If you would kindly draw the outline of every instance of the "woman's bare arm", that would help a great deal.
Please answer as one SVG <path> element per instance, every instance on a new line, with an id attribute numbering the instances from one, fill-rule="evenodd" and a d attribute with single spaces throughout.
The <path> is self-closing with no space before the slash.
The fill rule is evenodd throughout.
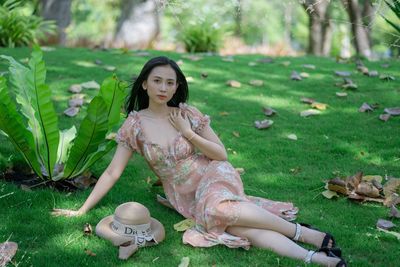
<path id="1" fill-rule="evenodd" d="M 119 179 L 128 162 L 132 155 L 132 151 L 119 144 L 113 158 L 111 162 L 107 168 L 100 177 L 91 193 L 79 210 L 54 209 L 52 213 L 55 216 L 78 216 L 87 212 L 97 204 L 107 193 Z"/>

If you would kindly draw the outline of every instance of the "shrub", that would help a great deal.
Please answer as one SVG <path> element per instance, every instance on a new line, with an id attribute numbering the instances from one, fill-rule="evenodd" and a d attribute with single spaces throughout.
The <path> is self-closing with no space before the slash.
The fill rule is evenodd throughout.
<path id="1" fill-rule="evenodd" d="M 180 41 L 184 43 L 186 51 L 191 52 L 217 52 L 221 46 L 224 38 L 226 34 L 223 28 L 215 24 L 209 22 L 206 21 L 184 26 L 179 36 Z"/>
<path id="2" fill-rule="evenodd" d="M 44 21 L 42 18 L 32 14 L 24 14 L 20 1 L 14 0 L 6 0 L 0 7 L 0 47 L 7 47 L 24 46 L 37 43 L 39 39 L 44 38 L 46 33 L 50 34 L 55 32 L 56 27 L 54 21 Z"/>
<path id="3" fill-rule="evenodd" d="M 105 139 L 106 134 L 119 122 L 121 107 L 125 93 L 126 83 L 119 81 L 115 76 L 105 79 L 101 86 L 99 94 L 94 98 L 89 105 L 87 113 L 78 130 L 73 126 L 69 129 L 60 131 L 58 127 L 58 121 L 51 98 L 51 89 L 45 84 L 46 70 L 41 51 L 39 47 L 35 47 L 32 53 L 27 67 L 19 63 L 11 57 L 3 55 L 0 57 L 9 61 L 9 78 L 8 85 L 5 76 L 0 76 L 0 133 L 5 134 L 37 175 L 46 180 L 57 180 L 77 177 L 87 169 L 115 146 L 115 141 Z"/>

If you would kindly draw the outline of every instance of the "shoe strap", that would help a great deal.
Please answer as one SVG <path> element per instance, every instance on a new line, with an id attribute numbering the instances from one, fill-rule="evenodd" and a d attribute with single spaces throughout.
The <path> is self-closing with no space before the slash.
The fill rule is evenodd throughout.
<path id="1" fill-rule="evenodd" d="M 295 237 L 294 235 L 293 239 L 294 241 L 298 241 L 301 235 L 301 225 L 298 223 L 296 223 Z"/>
<path id="2" fill-rule="evenodd" d="M 310 264 L 311 262 L 312 256 L 317 252 L 310 250 L 309 250 L 304 260 L 305 263 Z"/>

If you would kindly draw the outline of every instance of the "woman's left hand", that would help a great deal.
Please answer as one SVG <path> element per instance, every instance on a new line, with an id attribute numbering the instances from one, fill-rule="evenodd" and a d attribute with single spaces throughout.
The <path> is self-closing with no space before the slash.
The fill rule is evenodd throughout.
<path id="1" fill-rule="evenodd" d="M 169 119 L 170 123 L 174 126 L 175 129 L 179 131 L 185 136 L 189 135 L 192 131 L 190 122 L 187 115 L 183 116 L 181 110 L 177 111 L 178 110 L 175 110 L 169 114 Z"/>

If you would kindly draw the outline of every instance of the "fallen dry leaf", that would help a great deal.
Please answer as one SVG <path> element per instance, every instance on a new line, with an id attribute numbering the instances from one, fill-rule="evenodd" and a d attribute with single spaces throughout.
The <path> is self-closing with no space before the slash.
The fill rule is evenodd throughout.
<path id="1" fill-rule="evenodd" d="M 327 104 L 317 102 L 313 102 L 311 105 L 312 108 L 315 108 L 319 110 L 326 110 L 327 106 Z"/>
<path id="2" fill-rule="evenodd" d="M 296 71 L 292 71 L 290 78 L 291 80 L 300 81 L 302 80 L 302 78 Z"/>
<path id="3" fill-rule="evenodd" d="M 228 80 L 226 83 L 228 86 L 236 88 L 240 88 L 241 87 L 241 83 L 235 80 Z"/>
<path id="4" fill-rule="evenodd" d="M 386 233 L 394 236 L 399 240 L 400 240 L 400 233 L 395 232 L 393 231 L 389 231 L 384 229 L 378 228 L 379 231 L 382 231 Z"/>
<path id="5" fill-rule="evenodd" d="M 257 65 L 257 63 L 255 62 L 250 62 L 249 61 L 248 66 L 252 67 Z"/>
<path id="6" fill-rule="evenodd" d="M 202 72 L 201 74 L 201 78 L 205 79 L 206 78 L 208 77 L 208 73 L 206 72 Z"/>
<path id="7" fill-rule="evenodd" d="M 348 193 L 346 185 L 346 182 L 341 179 L 337 177 L 336 178 L 330 179 L 327 184 L 327 188 L 332 191 L 337 192 L 342 194 L 347 195 Z"/>
<path id="8" fill-rule="evenodd" d="M 307 104 L 311 104 L 315 102 L 316 102 L 316 100 L 311 98 L 303 97 L 301 97 L 300 101 Z"/>
<path id="9" fill-rule="evenodd" d="M 360 201 L 364 202 L 365 201 L 369 201 L 381 203 L 384 203 L 385 200 L 382 198 L 373 198 L 365 196 L 360 195 L 353 192 L 352 192 L 347 196 L 348 198 L 348 199 Z"/>
<path id="10" fill-rule="evenodd" d="M 374 110 L 374 108 L 369 104 L 364 102 L 360 108 L 359 107 L 359 112 L 370 112 Z"/>
<path id="11" fill-rule="evenodd" d="M 73 93 L 80 93 L 82 90 L 82 86 L 79 84 L 74 84 L 69 87 L 69 91 Z"/>
<path id="12" fill-rule="evenodd" d="M 363 173 L 361 172 L 359 172 L 352 176 L 349 176 L 346 180 L 346 184 L 347 188 L 351 191 L 356 189 L 362 180 Z"/>
<path id="13" fill-rule="evenodd" d="M 280 63 L 282 65 L 286 67 L 290 65 L 292 63 L 289 61 L 284 61 Z"/>
<path id="14" fill-rule="evenodd" d="M 75 99 L 70 99 L 69 102 L 69 106 L 72 107 L 80 107 L 84 104 L 84 100 L 80 98 L 73 98 Z"/>
<path id="15" fill-rule="evenodd" d="M 346 97 L 348 94 L 344 92 L 336 92 L 336 95 L 339 97 Z"/>
<path id="16" fill-rule="evenodd" d="M 362 177 L 362 181 L 371 182 L 374 180 L 380 183 L 382 183 L 383 179 L 383 177 L 379 175 L 365 175 Z"/>
<path id="17" fill-rule="evenodd" d="M 388 114 L 392 115 L 393 116 L 399 116 L 400 114 L 400 107 L 396 107 L 392 108 L 385 108 L 384 111 L 385 112 Z"/>
<path id="18" fill-rule="evenodd" d="M 82 88 L 87 89 L 100 89 L 100 85 L 95 81 L 94 80 L 86 82 L 80 84 Z"/>
<path id="19" fill-rule="evenodd" d="M 83 226 L 84 235 L 91 235 L 92 233 L 92 227 L 89 223 L 85 223 L 84 228 Z"/>
<path id="20" fill-rule="evenodd" d="M 273 121 L 271 120 L 266 119 L 266 120 L 259 121 L 255 121 L 254 124 L 257 129 L 265 129 L 270 127 L 273 123 Z"/>
<path id="21" fill-rule="evenodd" d="M 186 76 L 186 80 L 189 84 L 190 83 L 194 82 L 194 78 L 190 76 L 188 76 L 187 78 Z"/>
<path id="22" fill-rule="evenodd" d="M 352 74 L 350 72 L 346 71 L 337 71 L 333 72 L 336 73 L 334 74 L 340 77 L 348 77 Z"/>
<path id="23" fill-rule="evenodd" d="M 379 228 L 386 230 L 388 230 L 396 226 L 395 224 L 394 224 L 390 221 L 382 219 L 378 219 L 376 226 Z"/>
<path id="24" fill-rule="evenodd" d="M 77 107 L 71 107 L 69 108 L 64 111 L 64 114 L 70 117 L 72 117 L 76 116 L 79 112 L 80 109 Z"/>
<path id="25" fill-rule="evenodd" d="M 339 195 L 334 191 L 328 190 L 326 190 L 322 192 L 322 195 L 327 198 L 330 199 L 332 199 L 334 197 L 339 197 Z"/>
<path id="26" fill-rule="evenodd" d="M 83 94 L 78 93 L 74 94 L 71 96 L 71 99 L 84 99 L 86 95 L 87 94 Z"/>
<path id="27" fill-rule="evenodd" d="M 269 107 L 264 107 L 263 109 L 263 113 L 267 116 L 272 116 L 276 114 L 277 112 L 273 109 Z"/>
<path id="28" fill-rule="evenodd" d="M 357 69 L 358 71 L 366 75 L 367 75 L 369 71 L 367 67 L 363 66 L 358 66 Z"/>
<path id="29" fill-rule="evenodd" d="M 229 112 L 223 111 L 218 114 L 221 116 L 228 116 L 229 114 Z"/>
<path id="30" fill-rule="evenodd" d="M 3 243 L 0 243 L 0 265 L 1 267 L 6 266 L 8 262 L 10 262 L 16 253 L 18 249 L 18 244 L 14 242 L 8 241 L 7 241 Z"/>
<path id="31" fill-rule="evenodd" d="M 85 247 L 84 251 L 86 254 L 93 257 L 97 255 L 92 251 L 90 249 L 86 249 Z"/>
<path id="32" fill-rule="evenodd" d="M 400 179 L 396 178 L 391 178 L 384 184 L 383 189 L 384 195 L 387 197 L 392 195 L 393 193 L 398 194 L 400 193 Z"/>
<path id="33" fill-rule="evenodd" d="M 80 189 L 86 189 L 95 184 L 96 184 L 97 180 L 92 176 L 91 172 L 87 171 L 85 172 L 71 180 L 70 181 L 74 186 Z"/>
<path id="34" fill-rule="evenodd" d="M 365 196 L 375 198 L 380 196 L 379 191 L 376 187 L 371 184 L 373 183 L 365 182 L 360 182 L 358 186 L 356 187 L 355 192 L 356 193 Z"/>
<path id="35" fill-rule="evenodd" d="M 364 73 L 370 77 L 375 77 L 379 76 L 379 75 L 378 71 L 374 70 L 369 71 L 368 73 Z"/>
<path id="36" fill-rule="evenodd" d="M 302 111 L 300 114 L 300 116 L 305 117 L 311 116 L 318 115 L 321 113 L 319 110 L 311 109 L 307 109 L 309 110 Z"/>
<path id="37" fill-rule="evenodd" d="M 235 169 L 240 175 L 245 173 L 245 172 L 244 168 L 242 168 L 238 167 L 240 168 L 235 168 Z"/>
<path id="38" fill-rule="evenodd" d="M 239 138 L 240 137 L 240 133 L 236 131 L 233 131 L 232 133 L 235 137 Z"/>
<path id="39" fill-rule="evenodd" d="M 259 87 L 264 85 L 264 82 L 261 80 L 251 80 L 250 79 L 249 84 L 253 86 Z"/>
<path id="40" fill-rule="evenodd" d="M 400 213 L 398 209 L 393 205 L 390 207 L 390 211 L 389 216 L 392 217 L 396 218 L 400 218 Z"/>
<path id="41" fill-rule="evenodd" d="M 390 81 L 395 80 L 394 76 L 392 76 L 387 74 L 383 74 L 379 76 L 380 79 L 386 81 Z"/>
<path id="42" fill-rule="evenodd" d="M 386 122 L 387 121 L 390 119 L 391 115 L 389 114 L 381 114 L 380 116 L 379 114 L 379 119 Z"/>
<path id="43" fill-rule="evenodd" d="M 147 176 L 147 178 L 145 180 L 147 184 L 149 184 L 153 181 L 152 180 L 150 176 Z"/>
<path id="44" fill-rule="evenodd" d="M 297 136 L 294 134 L 289 134 L 287 137 L 288 139 L 296 141 L 297 140 Z"/>
<path id="45" fill-rule="evenodd" d="M 390 194 L 392 195 L 387 196 L 385 195 L 384 205 L 387 207 L 391 207 L 392 205 L 397 206 L 395 205 L 400 204 L 400 196 L 398 194 L 394 193 Z"/>
<path id="46" fill-rule="evenodd" d="M 299 77 L 305 78 L 309 78 L 310 77 L 309 73 L 303 72 L 302 71 L 299 75 L 301 76 Z"/>
<path id="47" fill-rule="evenodd" d="M 105 70 L 112 72 L 116 71 L 116 67 L 111 65 L 107 65 L 103 67 Z"/>
<path id="48" fill-rule="evenodd" d="M 183 257 L 181 260 L 180 265 L 179 263 L 178 267 L 188 267 L 190 262 L 190 258 L 188 257 Z"/>
<path id="49" fill-rule="evenodd" d="M 302 67 L 309 69 L 314 69 L 312 70 L 316 69 L 315 65 L 309 64 L 303 64 Z"/>

